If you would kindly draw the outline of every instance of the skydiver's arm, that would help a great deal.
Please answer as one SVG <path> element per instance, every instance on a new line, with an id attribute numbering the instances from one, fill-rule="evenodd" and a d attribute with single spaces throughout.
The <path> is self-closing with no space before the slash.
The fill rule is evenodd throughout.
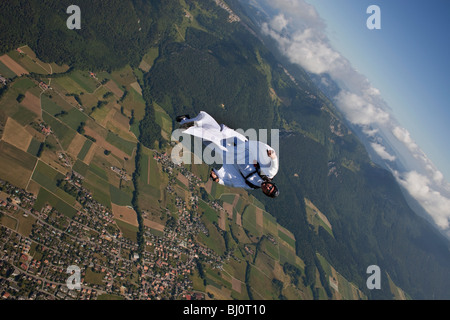
<path id="1" fill-rule="evenodd" d="M 268 169 L 268 177 L 271 178 L 278 172 L 279 164 L 278 158 L 274 150 L 268 149 L 267 151 L 267 155 L 269 156 L 271 160 L 270 162 L 270 166 Z"/>

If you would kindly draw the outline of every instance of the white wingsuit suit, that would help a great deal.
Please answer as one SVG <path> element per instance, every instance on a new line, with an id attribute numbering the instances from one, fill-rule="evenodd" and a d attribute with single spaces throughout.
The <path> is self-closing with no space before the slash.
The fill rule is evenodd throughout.
<path id="1" fill-rule="evenodd" d="M 182 132 L 184 133 L 201 138 L 206 146 L 223 152 L 223 166 L 218 170 L 213 170 L 219 179 L 218 183 L 228 186 L 249 189 L 255 189 L 260 188 L 264 181 L 270 181 L 278 172 L 279 161 L 274 149 L 268 145 L 259 141 L 248 140 L 245 136 L 239 133 L 223 124 L 219 125 L 208 113 L 201 111 L 196 117 L 191 119 L 186 117 L 179 121 L 181 125 L 194 122 L 192 126 Z"/>

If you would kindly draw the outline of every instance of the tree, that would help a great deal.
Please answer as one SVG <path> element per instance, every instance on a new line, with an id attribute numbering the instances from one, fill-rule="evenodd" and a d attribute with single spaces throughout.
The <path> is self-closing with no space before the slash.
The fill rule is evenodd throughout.
<path id="1" fill-rule="evenodd" d="M 25 94 L 24 96 L 21 92 L 17 97 L 16 99 L 20 104 L 22 102 L 25 97 Z"/>

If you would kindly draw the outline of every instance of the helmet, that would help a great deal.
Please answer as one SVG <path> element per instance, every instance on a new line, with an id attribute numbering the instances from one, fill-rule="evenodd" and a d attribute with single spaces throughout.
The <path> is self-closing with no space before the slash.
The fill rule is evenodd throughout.
<path id="1" fill-rule="evenodd" d="M 279 191 L 276 185 L 271 181 L 266 181 L 265 184 L 269 184 L 272 186 L 268 188 L 271 189 L 266 193 L 264 190 L 268 190 L 265 188 L 263 189 L 263 193 L 267 196 L 270 197 L 274 198 L 278 196 L 279 195 Z"/>

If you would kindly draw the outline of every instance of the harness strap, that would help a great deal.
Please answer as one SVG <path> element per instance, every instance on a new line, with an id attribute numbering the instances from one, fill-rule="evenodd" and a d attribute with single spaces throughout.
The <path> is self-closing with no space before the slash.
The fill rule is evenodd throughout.
<path id="1" fill-rule="evenodd" d="M 239 171 L 242 177 L 243 177 L 246 184 L 253 189 L 257 189 L 261 187 L 259 186 L 257 186 L 248 181 L 247 178 L 258 172 L 256 170 L 252 172 L 245 176 Z"/>

